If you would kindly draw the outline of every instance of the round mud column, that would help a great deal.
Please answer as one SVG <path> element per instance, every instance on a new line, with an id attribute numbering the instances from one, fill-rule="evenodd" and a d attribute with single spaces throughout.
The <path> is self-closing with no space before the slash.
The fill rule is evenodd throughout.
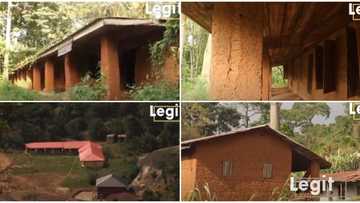
<path id="1" fill-rule="evenodd" d="M 33 89 L 37 91 L 41 91 L 41 76 L 40 69 L 38 65 L 34 65 L 32 69 L 33 69 Z"/>
<path id="2" fill-rule="evenodd" d="M 214 99 L 233 100 L 243 99 L 254 100 L 261 99 L 262 77 L 263 39 L 263 4 L 255 3 L 216 3 L 214 7 L 212 15 L 212 66 L 210 74 L 210 97 Z"/>
<path id="3" fill-rule="evenodd" d="M 107 87 L 107 99 L 110 100 L 116 100 L 120 99 L 121 95 L 120 80 L 120 73 L 119 58 L 116 40 L 111 37 L 107 35 L 103 35 L 101 39 L 101 71 L 105 78 L 105 82 Z"/>
<path id="4" fill-rule="evenodd" d="M 51 92 L 55 90 L 55 69 L 54 64 L 49 58 L 45 63 L 45 92 Z"/>
<path id="5" fill-rule="evenodd" d="M 74 63 L 74 62 L 70 53 L 69 53 L 65 55 L 64 60 L 65 79 L 65 89 L 68 90 L 79 82 L 80 82 L 80 74 Z"/>

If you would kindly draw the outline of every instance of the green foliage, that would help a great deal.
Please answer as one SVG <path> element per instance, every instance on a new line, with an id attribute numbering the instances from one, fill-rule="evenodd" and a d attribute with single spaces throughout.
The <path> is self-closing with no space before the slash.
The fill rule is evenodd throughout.
<path id="1" fill-rule="evenodd" d="M 1 123 L 0 130 L 1 136 L 9 136 L 9 138 L 2 137 L 0 141 L 6 141 L 6 145 L 12 145 L 15 143 L 40 141 L 65 140 L 87 140 L 104 141 L 106 135 L 118 131 L 118 128 L 114 128 L 105 124 L 110 122 L 119 123 L 123 128 L 121 133 L 126 133 L 128 137 L 127 145 L 132 145 L 134 151 L 146 153 L 146 148 L 150 150 L 178 144 L 178 123 L 158 123 L 154 124 L 149 114 L 149 104 L 144 103 L 140 104 L 130 103 L 36 103 L 4 103 L 0 105 L 0 119 Z M 152 145 L 145 146 L 144 139 L 151 140 Z"/>
<path id="2" fill-rule="evenodd" d="M 150 47 L 150 51 L 151 59 L 153 67 L 154 67 L 158 68 L 163 66 L 165 61 L 166 53 L 167 55 L 169 50 L 170 52 L 170 47 L 173 46 L 178 47 L 179 23 L 179 19 L 171 19 L 167 21 L 165 25 L 166 29 L 165 31 L 162 39 L 156 42 L 152 45 Z M 177 50 L 175 50 L 175 53 L 177 53 Z"/>
<path id="3" fill-rule="evenodd" d="M 188 80 L 184 80 L 181 85 L 182 91 L 182 99 L 185 100 L 208 100 L 209 96 L 208 95 L 208 85 L 206 81 L 199 76 L 198 78 L 193 81 Z"/>
<path id="4" fill-rule="evenodd" d="M 159 82 L 155 84 L 150 84 L 137 88 L 131 93 L 131 97 L 135 100 L 144 101 L 153 101 L 166 100 L 170 101 L 173 100 L 178 100 L 179 98 L 179 91 L 178 87 L 173 85 L 166 82 Z"/>
<path id="5" fill-rule="evenodd" d="M 212 192 L 208 184 L 209 183 L 205 183 L 202 188 L 196 187 L 195 187 L 193 191 L 190 192 L 186 198 L 186 201 L 215 201 L 217 200 L 216 195 L 214 192 Z"/>
<path id="6" fill-rule="evenodd" d="M 277 66 L 272 68 L 272 87 L 276 88 L 287 87 L 288 83 L 288 80 L 284 78 L 284 67 L 282 66 Z"/>
<path id="7" fill-rule="evenodd" d="M 41 98 L 42 98 L 40 94 L 34 91 L 30 91 L 26 89 L 19 87 L 16 86 L 12 84 L 8 81 L 0 80 L 0 100 L 5 101 L 20 101 L 25 100 L 29 101 L 34 100 L 38 100 Z"/>
<path id="8" fill-rule="evenodd" d="M 87 169 L 87 173 L 88 183 L 89 185 L 93 185 L 94 186 L 96 184 L 96 180 L 98 177 L 97 171 L 92 169 Z"/>
<path id="9" fill-rule="evenodd" d="M 69 92 L 69 96 L 70 100 L 77 100 L 81 101 L 92 100 L 102 100 L 105 98 L 106 94 L 106 86 L 104 82 L 104 78 L 102 76 L 98 79 L 92 77 L 88 74 L 83 78 L 82 78 L 81 82 L 73 87 L 71 89 Z"/>

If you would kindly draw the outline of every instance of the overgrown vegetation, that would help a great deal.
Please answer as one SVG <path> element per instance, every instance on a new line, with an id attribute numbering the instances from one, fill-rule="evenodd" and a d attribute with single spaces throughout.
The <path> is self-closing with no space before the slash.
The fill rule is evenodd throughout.
<path id="1" fill-rule="evenodd" d="M 208 85 L 207 81 L 200 76 L 198 76 L 198 78 L 192 81 L 188 80 L 183 80 L 181 85 L 182 91 L 182 99 L 187 100 L 207 100 L 209 99 L 208 92 Z"/>
<path id="2" fill-rule="evenodd" d="M 152 84 L 148 84 L 137 88 L 131 92 L 131 98 L 135 100 L 144 101 L 149 101 L 168 100 L 168 101 L 175 100 L 179 100 L 179 90 L 178 86 L 175 86 L 166 82 L 157 82 L 159 83 Z"/>
<path id="3" fill-rule="evenodd" d="M 209 183 L 205 183 L 202 187 L 195 187 L 187 196 L 185 200 L 188 201 L 215 201 L 217 200 L 216 195 L 211 190 L 208 184 Z"/>
<path id="4" fill-rule="evenodd" d="M 287 87 L 288 85 L 288 80 L 284 78 L 284 67 L 282 66 L 275 66 L 277 67 L 272 67 L 272 87 L 276 88 Z"/>
<path id="5" fill-rule="evenodd" d="M 16 86 L 12 84 L 8 81 L 0 80 L 0 100 L 5 101 L 21 101 L 25 100 L 29 101 L 34 100 L 39 100 L 42 96 L 38 93 L 34 91 L 30 91 L 21 87 Z"/>
<path id="6" fill-rule="evenodd" d="M 204 29 L 200 26 L 184 15 L 184 20 L 182 23 L 182 27 L 184 31 L 183 44 L 182 61 L 182 65 L 181 70 L 182 74 L 181 78 L 182 82 L 182 99 L 187 100 L 204 100 L 208 99 L 208 94 L 207 73 L 209 68 L 208 64 L 207 66 L 202 65 L 209 62 L 203 60 L 210 60 L 209 53 L 206 52 L 207 44 L 209 33 Z"/>
<path id="7" fill-rule="evenodd" d="M 99 79 L 90 76 L 88 73 L 86 76 L 82 78 L 81 82 L 70 89 L 68 93 L 69 97 L 69 100 L 77 100 L 81 101 L 92 100 L 102 100 L 105 98 L 106 94 L 106 86 L 104 82 L 104 78 L 102 75 Z"/>
<path id="8" fill-rule="evenodd" d="M 164 64 L 167 54 L 173 54 L 177 56 L 178 49 L 179 31 L 179 19 L 175 18 L 176 19 L 171 19 L 166 22 L 165 25 L 165 31 L 162 39 L 156 42 L 152 45 L 150 46 L 150 50 L 151 60 L 153 67 L 158 68 L 162 67 Z M 173 50 L 169 49 L 173 46 L 174 46 L 175 50 Z M 170 53 L 173 52 L 175 53 Z"/>

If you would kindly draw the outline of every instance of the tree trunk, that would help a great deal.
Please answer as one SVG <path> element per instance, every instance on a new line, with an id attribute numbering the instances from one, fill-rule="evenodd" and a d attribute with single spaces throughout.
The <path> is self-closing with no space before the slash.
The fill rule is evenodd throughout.
<path id="1" fill-rule="evenodd" d="M 9 0 L 8 3 L 7 11 L 6 26 L 5 44 L 5 48 L 3 70 L 3 78 L 4 80 L 8 80 L 9 64 L 9 55 L 11 43 L 10 35 L 11 27 L 11 0 Z"/>

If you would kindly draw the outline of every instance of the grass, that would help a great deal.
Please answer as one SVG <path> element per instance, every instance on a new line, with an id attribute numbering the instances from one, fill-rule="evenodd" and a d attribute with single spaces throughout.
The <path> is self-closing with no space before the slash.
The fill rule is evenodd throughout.
<path id="1" fill-rule="evenodd" d="M 208 92 L 208 85 L 205 79 L 201 78 L 201 76 L 199 76 L 193 81 L 187 81 L 183 80 L 182 85 L 182 99 L 185 100 L 207 100 L 209 99 Z"/>
<path id="2" fill-rule="evenodd" d="M 28 90 L 24 88 L 16 86 L 7 81 L 0 80 L 0 100 L 3 101 L 10 101 L 33 100 L 40 100 L 40 99 L 42 96 L 38 93 L 34 91 Z"/>
<path id="3" fill-rule="evenodd" d="M 61 185 L 61 186 L 71 188 L 71 189 L 80 188 L 92 187 L 89 180 L 89 169 L 81 167 L 78 156 L 76 155 L 52 155 L 44 154 L 32 155 L 21 152 L 10 153 L 10 158 L 14 161 L 14 165 L 9 171 L 11 175 L 33 175 L 35 178 L 37 173 L 46 173 L 59 175 L 65 178 Z M 112 157 L 108 161 L 108 166 L 100 169 L 96 170 L 97 178 L 112 173 L 118 176 L 125 184 L 129 184 L 133 178 L 137 175 L 138 170 L 136 164 L 137 156 L 130 151 L 123 143 L 113 144 L 107 144 L 107 143 L 102 146 L 109 149 Z"/>

